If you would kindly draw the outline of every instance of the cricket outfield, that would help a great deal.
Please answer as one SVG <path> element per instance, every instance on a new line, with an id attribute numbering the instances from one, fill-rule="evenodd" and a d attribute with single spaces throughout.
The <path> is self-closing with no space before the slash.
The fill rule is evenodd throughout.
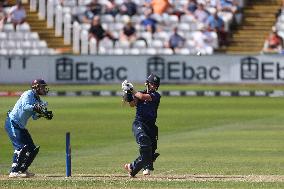
<path id="1" fill-rule="evenodd" d="M 283 122 L 284 102 L 283 98 L 260 97 L 162 97 L 158 117 L 159 134 L 158 151 L 161 155 L 155 164 L 155 170 L 152 176 L 144 178 L 142 174 L 138 174 L 138 178 L 129 179 L 123 168 L 123 164 L 131 161 L 137 156 L 138 150 L 133 136 L 131 132 L 131 126 L 135 111 L 122 103 L 120 97 L 48 97 L 42 98 L 49 102 L 49 107 L 54 113 L 54 119 L 50 121 L 46 120 L 30 121 L 28 127 L 35 143 L 41 146 L 40 153 L 29 170 L 38 174 L 36 177 L 27 179 L 8 179 L 8 172 L 11 164 L 12 148 L 3 127 L 7 110 L 12 108 L 18 97 L 0 97 L 0 123 L 1 127 L 0 132 L 0 188 L 139 188 L 284 188 L 284 126 Z M 65 134 L 68 130 L 71 134 L 72 158 L 72 178 L 65 178 Z M 0 89 L 5 89 L 6 85 Z"/>

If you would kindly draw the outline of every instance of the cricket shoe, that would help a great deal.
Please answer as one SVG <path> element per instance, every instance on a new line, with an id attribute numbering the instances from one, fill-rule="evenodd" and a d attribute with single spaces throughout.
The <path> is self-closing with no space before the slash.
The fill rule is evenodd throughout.
<path id="1" fill-rule="evenodd" d="M 129 177 L 133 178 L 134 176 L 131 175 L 132 169 L 130 164 L 125 164 L 124 167 L 127 172 L 128 172 L 129 176 Z"/>
<path id="2" fill-rule="evenodd" d="M 144 171 L 143 169 L 143 175 L 146 176 L 150 176 L 150 174 L 151 174 L 149 169 L 145 169 Z"/>
<path id="3" fill-rule="evenodd" d="M 9 177 L 10 178 L 28 178 L 29 176 L 25 173 L 23 173 L 19 171 L 20 172 L 10 172 Z"/>

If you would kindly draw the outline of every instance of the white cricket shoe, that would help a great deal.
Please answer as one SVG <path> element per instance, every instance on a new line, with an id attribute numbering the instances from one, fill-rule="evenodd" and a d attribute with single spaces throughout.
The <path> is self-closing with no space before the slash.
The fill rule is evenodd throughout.
<path id="1" fill-rule="evenodd" d="M 16 172 L 10 172 L 9 177 L 10 178 L 28 178 L 29 177 L 26 173 Z"/>
<path id="2" fill-rule="evenodd" d="M 149 176 L 150 174 L 150 170 L 149 169 L 145 169 L 144 171 L 143 169 L 143 175 L 145 176 Z"/>

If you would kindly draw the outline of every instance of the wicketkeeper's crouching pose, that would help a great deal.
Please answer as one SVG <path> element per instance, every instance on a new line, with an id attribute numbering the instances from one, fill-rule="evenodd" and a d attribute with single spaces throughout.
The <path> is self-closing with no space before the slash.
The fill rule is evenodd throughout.
<path id="1" fill-rule="evenodd" d="M 132 126 L 132 130 L 139 148 L 140 154 L 136 160 L 129 164 L 125 164 L 124 167 L 128 172 L 131 177 L 133 177 L 143 168 L 143 175 L 150 175 L 150 171 L 154 170 L 153 163 L 159 155 L 159 153 L 156 153 L 158 136 L 158 128 L 156 125 L 157 112 L 159 105 L 161 96 L 157 91 L 160 84 L 160 78 L 152 73 L 147 79 L 145 84 L 146 86 L 146 90 L 138 92 L 134 90 L 133 85 L 129 82 L 127 80 L 122 83 L 122 89 L 124 93 L 124 100 L 132 107 L 136 106 L 136 116 Z"/>
<path id="2" fill-rule="evenodd" d="M 35 175 L 35 174 L 27 171 L 29 167 L 35 158 L 39 151 L 39 146 L 36 146 L 33 141 L 31 136 L 26 128 L 27 121 L 31 117 L 35 120 L 43 117 L 49 120 L 51 120 L 53 117 L 52 111 L 47 111 L 47 103 L 42 101 L 40 98 L 40 95 L 46 95 L 48 92 L 48 88 L 46 88 L 47 85 L 45 81 L 41 79 L 38 79 L 33 81 L 31 86 L 32 90 L 28 90 L 24 92 L 16 103 L 13 109 L 7 113 L 7 116 L 5 124 L 5 128 L 8 135 L 13 145 L 15 151 L 14 151 L 12 167 L 10 172 L 9 177 L 13 178 L 16 177 L 31 177 Z"/>

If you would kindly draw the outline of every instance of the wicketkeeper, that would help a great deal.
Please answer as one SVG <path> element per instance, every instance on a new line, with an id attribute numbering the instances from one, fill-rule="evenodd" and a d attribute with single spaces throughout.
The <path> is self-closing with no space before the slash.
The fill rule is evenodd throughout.
<path id="1" fill-rule="evenodd" d="M 154 170 L 153 163 L 159 155 L 159 154 L 155 152 L 157 148 L 158 132 L 158 128 L 156 125 L 157 112 L 159 105 L 161 96 L 157 91 L 159 87 L 160 83 L 160 79 L 157 75 L 151 74 L 147 79 L 145 85 L 147 90 L 136 92 L 133 87 L 133 84 L 125 80 L 122 84 L 122 89 L 124 93 L 124 100 L 129 103 L 130 107 L 136 107 L 136 116 L 132 126 L 132 130 L 139 148 L 140 154 L 136 160 L 129 164 L 125 164 L 124 167 L 128 172 L 131 177 L 133 177 L 143 168 L 143 175 L 150 175 L 150 171 Z"/>
<path id="2" fill-rule="evenodd" d="M 41 95 L 45 96 L 48 92 L 47 83 L 42 79 L 37 79 L 33 81 L 31 86 L 32 90 L 28 90 L 23 93 L 16 103 L 12 111 L 8 111 L 5 126 L 6 131 L 11 141 L 14 148 L 13 162 L 9 177 L 13 178 L 18 177 L 31 177 L 35 175 L 34 173 L 28 172 L 28 169 L 38 153 L 40 147 L 35 145 L 33 141 L 31 136 L 26 128 L 27 122 L 30 117 L 31 117 L 35 120 L 43 117 L 50 121 L 53 117 L 53 112 L 47 110 L 47 103 L 42 101 L 39 96 Z"/>

